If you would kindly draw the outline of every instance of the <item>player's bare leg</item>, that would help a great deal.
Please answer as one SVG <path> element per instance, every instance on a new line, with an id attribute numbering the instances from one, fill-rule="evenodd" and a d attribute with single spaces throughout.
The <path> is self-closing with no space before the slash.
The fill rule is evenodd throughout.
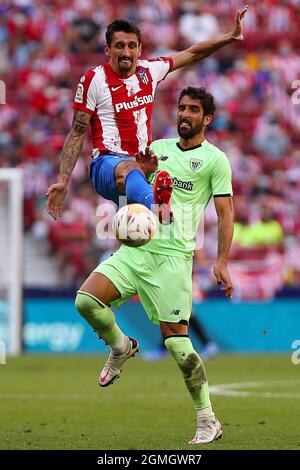
<path id="1" fill-rule="evenodd" d="M 111 348 L 106 363 L 99 376 L 99 386 L 104 387 L 110 385 L 120 376 L 123 364 L 138 351 L 138 343 L 135 339 L 127 337 L 121 330 L 116 323 L 114 314 L 108 306 L 109 303 L 119 298 L 120 294 L 113 283 L 107 277 L 100 273 L 93 272 L 78 291 L 75 303 L 79 312 L 99 335 Z"/>
<path id="2" fill-rule="evenodd" d="M 212 410 L 209 395 L 208 385 L 204 365 L 200 357 L 194 349 L 188 335 L 188 325 L 184 321 L 180 323 L 160 322 L 160 326 L 162 334 L 165 339 L 165 343 L 166 347 L 176 362 L 182 373 L 187 388 L 193 401 L 196 410 L 197 424 L 196 436 L 188 443 L 193 444 L 205 444 L 221 438 L 222 434 L 221 424 L 215 416 Z"/>

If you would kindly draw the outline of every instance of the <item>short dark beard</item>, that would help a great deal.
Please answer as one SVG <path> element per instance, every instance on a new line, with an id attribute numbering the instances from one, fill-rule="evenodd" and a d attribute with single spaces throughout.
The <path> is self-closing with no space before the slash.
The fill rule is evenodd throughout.
<path id="1" fill-rule="evenodd" d="M 119 65 L 121 64 L 119 64 L 118 70 L 120 74 L 125 73 L 126 73 L 130 72 L 132 68 L 130 67 L 131 68 L 127 67 L 123 67 Z"/>
<path id="2" fill-rule="evenodd" d="M 199 124 L 193 127 L 191 124 L 191 126 L 188 130 L 188 128 L 182 129 L 180 127 L 182 123 L 182 122 L 186 122 L 184 121 L 180 121 L 178 124 L 178 133 L 181 138 L 185 140 L 189 140 L 195 136 L 195 135 L 200 134 L 202 130 L 205 126 L 203 125 L 203 121 Z"/>
<path id="3" fill-rule="evenodd" d="M 123 58 L 119 58 L 118 63 L 120 73 L 121 72 L 126 72 L 130 71 L 132 67 L 133 62 L 130 58 L 131 62 L 127 65 L 126 66 L 122 64 L 121 63 L 121 59 Z"/>

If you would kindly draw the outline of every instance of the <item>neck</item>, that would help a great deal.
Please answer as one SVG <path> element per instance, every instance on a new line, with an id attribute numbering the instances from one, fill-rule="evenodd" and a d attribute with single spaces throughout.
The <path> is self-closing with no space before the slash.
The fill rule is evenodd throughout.
<path id="1" fill-rule="evenodd" d="M 180 136 L 179 144 L 182 148 L 187 149 L 198 146 L 205 140 L 204 132 L 195 136 L 190 139 L 184 139 L 181 137 Z"/>

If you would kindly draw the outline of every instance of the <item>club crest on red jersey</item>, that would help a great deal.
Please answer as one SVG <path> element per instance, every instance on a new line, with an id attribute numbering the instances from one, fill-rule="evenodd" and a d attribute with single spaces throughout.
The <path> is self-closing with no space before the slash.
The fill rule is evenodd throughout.
<path id="1" fill-rule="evenodd" d="M 148 79 L 146 70 L 144 69 L 141 70 L 137 72 L 142 82 L 147 85 L 149 83 L 149 79 Z"/>

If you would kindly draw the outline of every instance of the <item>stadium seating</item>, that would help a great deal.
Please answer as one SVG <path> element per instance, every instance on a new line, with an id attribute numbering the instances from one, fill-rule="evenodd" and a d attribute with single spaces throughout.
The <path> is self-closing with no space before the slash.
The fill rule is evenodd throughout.
<path id="1" fill-rule="evenodd" d="M 79 194 L 86 181 L 90 156 L 90 141 L 86 141 L 81 159 L 74 173 L 69 201 L 77 197 L 77 203 L 68 207 L 74 219 L 87 212 L 94 216 L 80 221 L 80 233 L 71 251 L 67 253 L 65 243 L 61 243 L 60 225 L 55 226 L 46 213 L 44 207 L 46 188 L 55 178 L 58 171 L 59 155 L 72 118 L 72 96 L 78 79 L 90 67 L 104 62 L 103 45 L 106 25 L 116 17 L 127 17 L 139 23 L 144 34 L 144 57 L 167 55 L 190 45 L 183 17 L 188 14 L 195 21 L 205 13 L 201 21 L 209 21 L 210 15 L 216 18 L 218 30 L 227 30 L 233 23 L 235 10 L 241 6 L 239 1 L 226 2 L 218 0 L 185 3 L 172 0 L 157 1 L 81 2 L 76 0 L 43 2 L 25 0 L 1 3 L 0 44 L 0 75 L 7 88 L 7 105 L 0 107 L 0 167 L 19 167 L 23 169 L 25 182 L 24 206 L 25 210 L 25 229 L 34 232 L 35 223 L 43 224 L 52 252 L 63 258 L 63 266 L 70 263 L 74 269 L 74 279 L 85 278 L 92 263 L 96 263 L 106 251 L 114 248 L 113 244 L 107 245 L 98 240 L 95 234 L 95 212 L 100 200 L 88 184 L 83 195 Z M 207 138 L 225 151 L 229 156 L 233 170 L 236 217 L 240 216 L 241 205 L 246 206 L 246 223 L 250 225 L 260 220 L 264 208 L 267 204 L 273 208 L 273 217 L 282 227 L 284 238 L 279 252 L 284 260 L 284 278 L 291 283 L 300 284 L 300 268 L 293 258 L 293 253 L 300 250 L 300 179 L 297 175 L 300 161 L 299 151 L 295 150 L 299 144 L 300 116 L 299 105 L 295 101 L 295 81 L 300 78 L 299 44 L 300 36 L 299 26 L 300 2 L 296 0 L 263 0 L 251 6 L 245 22 L 245 42 L 221 51 L 201 64 L 175 73 L 164 82 L 157 94 L 153 122 L 154 138 L 177 135 L 174 118 L 179 90 L 188 85 L 206 87 L 216 96 L 218 111 Z M 79 44 L 79 26 L 84 17 L 92 29 L 91 40 Z M 251 254 L 251 259 L 261 259 L 261 249 L 257 246 Z M 239 259 L 247 259 L 249 252 L 239 248 Z M 209 223 L 205 236 L 212 237 Z M 85 257 L 93 259 L 88 263 L 84 262 Z M 87 204 L 82 211 L 81 204 Z"/>

